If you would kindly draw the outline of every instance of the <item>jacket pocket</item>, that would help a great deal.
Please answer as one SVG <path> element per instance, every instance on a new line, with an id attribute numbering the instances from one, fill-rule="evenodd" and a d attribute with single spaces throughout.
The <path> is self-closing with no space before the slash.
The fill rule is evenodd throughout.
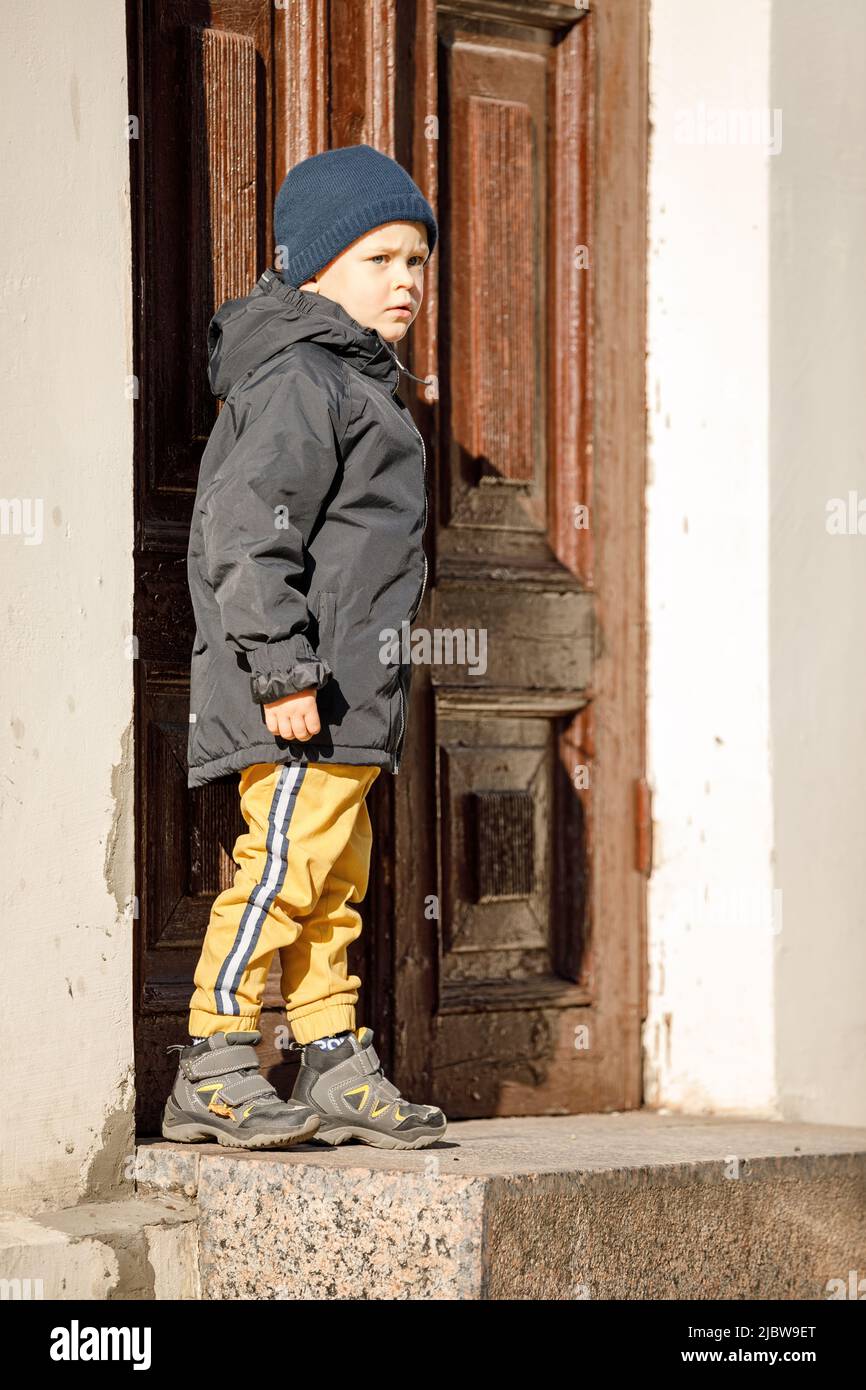
<path id="1" fill-rule="evenodd" d="M 321 590 L 318 595 L 316 611 L 319 643 L 327 643 L 329 648 L 333 641 L 336 621 L 336 596 L 332 591 Z"/>

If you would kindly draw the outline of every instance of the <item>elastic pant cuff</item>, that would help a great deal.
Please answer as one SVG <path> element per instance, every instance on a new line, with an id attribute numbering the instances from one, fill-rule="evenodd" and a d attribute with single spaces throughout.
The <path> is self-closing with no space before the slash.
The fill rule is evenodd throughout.
<path id="1" fill-rule="evenodd" d="M 293 1017 L 287 1014 L 295 1040 L 302 1045 L 326 1036 L 347 1030 L 356 1031 L 355 1005 L 344 1003 L 327 1005 L 310 1012 L 305 1012 L 302 1017 Z"/>
<path id="2" fill-rule="evenodd" d="M 190 1036 L 208 1037 L 219 1032 L 242 1031 L 246 1032 L 260 1030 L 260 1015 L 247 1016 L 237 1015 L 222 1016 L 201 1010 L 190 1010 L 188 1028 Z"/>

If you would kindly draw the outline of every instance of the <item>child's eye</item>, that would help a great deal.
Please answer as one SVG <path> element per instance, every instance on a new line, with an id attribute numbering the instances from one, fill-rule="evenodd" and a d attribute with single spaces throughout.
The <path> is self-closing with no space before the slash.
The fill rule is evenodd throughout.
<path id="1" fill-rule="evenodd" d="M 414 261 L 418 263 L 423 267 L 425 263 L 424 257 L 421 255 L 415 255 L 410 257 L 410 261 Z M 377 261 L 386 257 L 386 253 L 378 253 L 371 257 L 372 261 Z"/>

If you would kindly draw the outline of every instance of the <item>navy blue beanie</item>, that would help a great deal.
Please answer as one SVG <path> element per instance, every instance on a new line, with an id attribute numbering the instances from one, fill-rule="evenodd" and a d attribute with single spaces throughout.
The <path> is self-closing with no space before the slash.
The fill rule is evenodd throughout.
<path id="1" fill-rule="evenodd" d="M 377 226 L 393 221 L 421 221 L 427 228 L 429 249 L 432 254 L 439 233 L 433 210 L 413 179 L 400 164 L 367 144 L 332 149 L 304 159 L 287 172 L 276 198 L 274 209 L 274 234 L 282 265 L 280 273 L 284 282 L 299 287 L 354 241 Z"/>

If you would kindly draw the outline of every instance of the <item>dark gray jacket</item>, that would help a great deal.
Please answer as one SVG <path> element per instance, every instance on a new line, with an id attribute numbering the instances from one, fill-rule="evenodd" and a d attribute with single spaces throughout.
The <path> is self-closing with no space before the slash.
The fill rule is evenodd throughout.
<path id="1" fill-rule="evenodd" d="M 412 665 L 402 658 L 401 640 L 421 603 L 428 568 L 421 541 L 427 518 L 424 444 L 408 410 L 395 394 L 401 369 L 393 349 L 373 330 L 365 329 L 333 300 L 286 285 L 277 273 L 268 269 L 247 296 L 225 302 L 210 321 L 208 376 L 214 395 L 225 400 L 202 457 L 188 550 L 188 581 L 197 625 L 191 667 L 188 787 L 198 787 L 257 762 L 315 762 L 378 765 L 396 774 L 405 737 Z M 314 686 L 322 731 L 305 742 L 273 736 L 266 726 L 263 703 Z"/>

